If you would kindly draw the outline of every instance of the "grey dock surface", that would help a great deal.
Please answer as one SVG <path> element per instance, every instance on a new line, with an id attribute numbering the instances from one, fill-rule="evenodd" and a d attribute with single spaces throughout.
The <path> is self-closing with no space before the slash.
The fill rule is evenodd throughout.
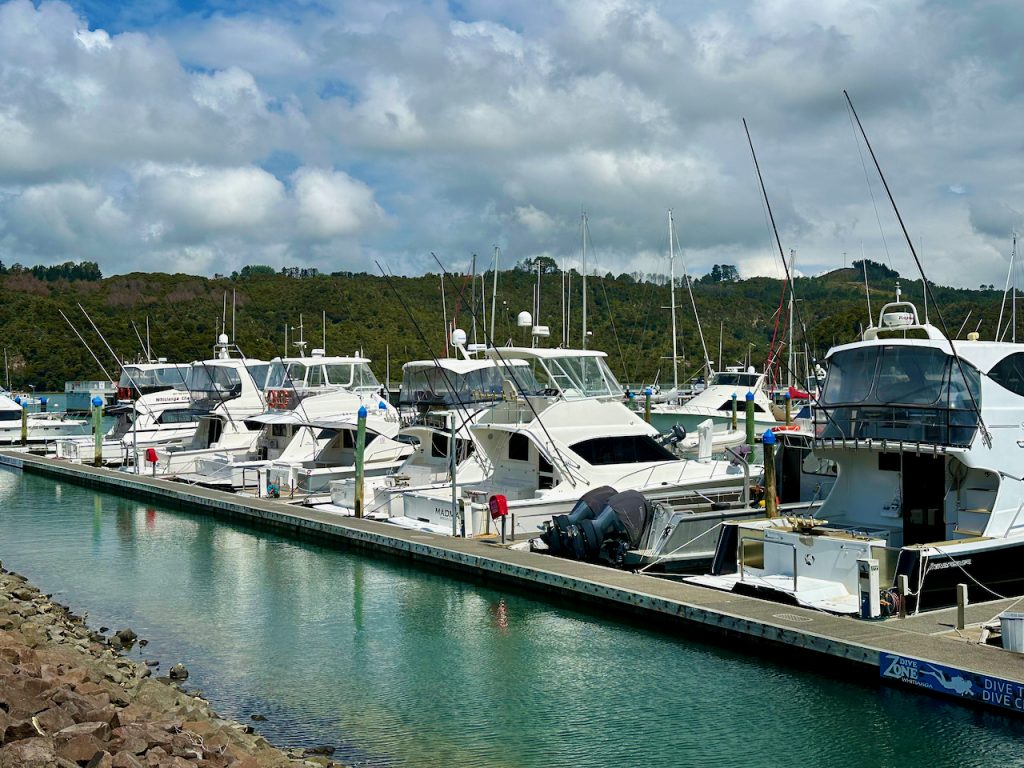
<path id="1" fill-rule="evenodd" d="M 0 464 L 74 483 L 154 501 L 181 509 L 237 520 L 299 536 L 345 543 L 456 570 L 476 578 L 504 582 L 640 617 L 676 633 L 712 634 L 729 639 L 732 646 L 746 652 L 780 654 L 790 663 L 813 666 L 827 673 L 852 674 L 864 682 L 875 680 L 922 692 L 945 694 L 965 703 L 989 706 L 1010 714 L 1024 714 L 1024 655 L 976 643 L 978 631 L 955 631 L 955 608 L 901 619 L 863 621 L 664 579 L 511 549 L 481 540 L 448 537 L 294 505 L 277 500 L 253 498 L 157 478 L 60 461 L 14 451 L 0 450 Z M 1017 601 L 1005 600 L 967 606 L 967 625 L 990 621 Z"/>

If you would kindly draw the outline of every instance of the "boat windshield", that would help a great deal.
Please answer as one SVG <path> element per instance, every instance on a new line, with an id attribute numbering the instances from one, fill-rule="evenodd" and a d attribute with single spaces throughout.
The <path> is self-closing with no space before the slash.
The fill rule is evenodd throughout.
<path id="1" fill-rule="evenodd" d="M 962 359 L 960 365 L 944 351 L 933 347 L 905 345 L 870 345 L 845 350 L 832 355 L 821 401 L 829 413 L 821 417 L 826 425 L 824 437 L 889 439 L 955 445 L 968 445 L 976 430 L 981 399 L 979 370 Z"/>
<path id="2" fill-rule="evenodd" d="M 197 363 L 190 367 L 186 385 L 180 382 L 176 389 L 189 390 L 195 398 L 199 399 L 207 397 L 216 400 L 222 398 L 236 397 L 241 394 L 242 384 L 238 368 L 206 363 Z"/>
<path id="3" fill-rule="evenodd" d="M 408 368 L 404 371 L 399 400 L 400 405 L 419 406 L 443 406 L 500 400 L 503 396 L 503 381 L 509 377 L 498 366 L 489 366 L 462 373 L 434 366 Z M 528 367 L 516 365 L 514 378 L 525 393 L 533 392 L 541 389 Z"/>
<path id="4" fill-rule="evenodd" d="M 380 384 L 370 368 L 366 363 L 337 363 L 324 365 L 324 371 L 326 383 L 342 386 L 351 389 L 378 389 Z"/>
<path id="5" fill-rule="evenodd" d="M 170 365 L 165 367 L 147 368 L 129 365 L 125 366 L 119 380 L 118 386 L 124 388 L 130 388 L 134 386 L 145 388 L 150 387 L 171 388 L 182 385 L 183 378 L 187 376 L 189 365 Z"/>
<path id="6" fill-rule="evenodd" d="M 603 358 L 596 356 L 572 356 L 568 355 L 554 358 L 527 358 L 534 377 L 540 390 L 554 390 L 561 393 L 567 399 L 576 399 L 598 397 L 622 397 L 623 389 Z"/>
<path id="7" fill-rule="evenodd" d="M 724 386 L 745 387 L 749 389 L 757 386 L 761 374 L 742 372 L 727 371 L 714 374 L 711 381 L 712 386 L 720 385 Z"/>

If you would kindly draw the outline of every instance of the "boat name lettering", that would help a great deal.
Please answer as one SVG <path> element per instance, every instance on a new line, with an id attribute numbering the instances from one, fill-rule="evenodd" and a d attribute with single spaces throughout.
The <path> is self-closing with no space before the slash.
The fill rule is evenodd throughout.
<path id="1" fill-rule="evenodd" d="M 967 558 L 960 560 L 949 560 L 937 562 L 930 562 L 927 571 L 948 569 L 949 568 L 966 566 L 972 564 L 972 558 Z"/>

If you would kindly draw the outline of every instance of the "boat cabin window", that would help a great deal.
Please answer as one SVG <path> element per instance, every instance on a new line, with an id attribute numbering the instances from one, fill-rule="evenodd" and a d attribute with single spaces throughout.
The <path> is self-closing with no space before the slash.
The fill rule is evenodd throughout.
<path id="1" fill-rule="evenodd" d="M 252 378 L 254 386 L 260 390 L 264 389 L 266 380 L 268 376 L 270 366 L 266 363 L 255 363 L 253 364 L 247 364 L 246 368 Z"/>
<path id="2" fill-rule="evenodd" d="M 751 389 L 757 386 L 761 374 L 742 372 L 726 371 L 714 374 L 711 381 L 711 385 L 717 385 L 743 387 Z"/>
<path id="3" fill-rule="evenodd" d="M 510 435 L 508 446 L 508 457 L 511 460 L 524 461 L 529 461 L 529 440 L 527 436 L 520 433 Z"/>
<path id="4" fill-rule="evenodd" d="M 323 366 L 319 365 L 309 366 L 306 381 L 306 387 L 321 387 L 325 383 L 324 380 Z"/>
<path id="5" fill-rule="evenodd" d="M 621 396 L 623 389 L 608 366 L 604 358 L 597 356 L 565 356 L 552 358 L 529 358 L 530 369 L 537 384 L 537 391 L 546 390 L 554 390 L 562 393 L 567 399 L 578 398 Z M 520 375 L 518 367 L 515 375 Z"/>
<path id="6" fill-rule="evenodd" d="M 981 400 L 979 370 L 965 361 L 957 362 L 942 350 L 932 347 L 909 345 L 873 345 L 844 350 L 832 356 L 822 397 L 827 412 L 818 416 L 825 438 L 881 439 L 949 445 L 969 445 L 976 431 Z"/>
<path id="7" fill-rule="evenodd" d="M 465 372 L 459 372 L 434 366 L 424 367 L 408 368 L 404 371 L 399 400 L 401 405 L 428 407 L 500 400 L 503 396 L 503 382 L 508 374 L 502 367 L 488 366 Z M 535 391 L 539 388 L 526 366 L 515 366 L 516 379 L 526 392 Z"/>
<path id="8" fill-rule="evenodd" d="M 674 455 L 648 435 L 628 435 L 619 437 L 606 437 L 590 439 L 570 446 L 575 453 L 592 466 L 618 464 L 641 463 L 676 460 Z"/>
<path id="9" fill-rule="evenodd" d="M 157 417 L 156 422 L 162 424 L 182 424 L 195 422 L 206 412 L 194 409 L 189 409 L 169 409 L 164 411 Z"/>
<path id="10" fill-rule="evenodd" d="M 285 384 L 297 387 L 305 386 L 308 371 L 306 364 L 295 362 L 291 362 L 287 364 L 287 375 Z"/>
<path id="11" fill-rule="evenodd" d="M 1024 353 L 1017 352 L 1008 356 L 995 365 L 989 372 L 988 376 L 1002 387 L 1016 394 L 1024 396 Z"/>
<path id="12" fill-rule="evenodd" d="M 0 411 L 0 421 L 21 421 L 21 409 L 19 408 L 16 410 L 13 409 L 9 410 L 4 410 Z"/>
<path id="13" fill-rule="evenodd" d="M 142 388 L 153 388 L 166 389 L 181 385 L 187 374 L 188 365 L 172 365 L 155 368 L 144 368 L 140 366 L 125 366 L 119 380 L 118 387 L 129 388 L 135 386 Z"/>
<path id="14" fill-rule="evenodd" d="M 220 397 L 231 397 L 238 396 L 241 392 L 242 383 L 238 370 L 232 367 L 198 363 L 190 367 L 187 385 L 181 384 L 175 388 L 190 391 L 200 398 L 206 397 L 216 400 Z"/>

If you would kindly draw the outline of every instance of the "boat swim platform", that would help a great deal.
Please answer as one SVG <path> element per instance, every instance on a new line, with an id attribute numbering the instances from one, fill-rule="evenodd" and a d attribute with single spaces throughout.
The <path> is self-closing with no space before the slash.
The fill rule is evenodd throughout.
<path id="1" fill-rule="evenodd" d="M 980 627 L 1017 603 L 1014 599 L 968 605 L 965 631 L 955 630 L 956 608 L 907 617 L 865 621 L 657 577 L 573 561 L 506 547 L 489 540 L 455 538 L 263 498 L 250 497 L 177 482 L 0 449 L 0 465 L 96 489 L 247 524 L 292 536 L 369 550 L 456 572 L 494 587 L 499 582 L 530 593 L 541 592 L 579 608 L 602 613 L 612 611 L 679 637 L 727 645 L 741 653 L 756 654 L 826 674 L 893 685 L 1011 714 L 1024 715 L 1024 655 L 977 643 Z"/>

